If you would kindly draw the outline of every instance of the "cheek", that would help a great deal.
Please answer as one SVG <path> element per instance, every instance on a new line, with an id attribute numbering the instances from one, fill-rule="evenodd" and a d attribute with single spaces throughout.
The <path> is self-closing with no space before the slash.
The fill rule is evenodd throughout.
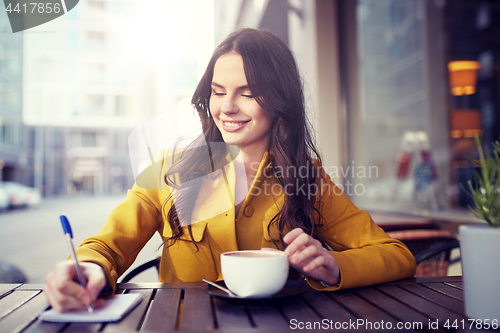
<path id="1" fill-rule="evenodd" d="M 266 127 L 270 127 L 272 123 L 272 119 L 271 117 L 264 109 L 260 108 L 259 108 L 256 114 L 256 115 L 261 123 L 263 125 Z"/>
<path id="2" fill-rule="evenodd" d="M 219 112 L 218 113 L 219 107 L 218 108 L 217 103 L 212 100 L 214 99 L 210 99 L 209 104 L 209 109 L 212 116 L 214 119 L 217 116 Z"/>

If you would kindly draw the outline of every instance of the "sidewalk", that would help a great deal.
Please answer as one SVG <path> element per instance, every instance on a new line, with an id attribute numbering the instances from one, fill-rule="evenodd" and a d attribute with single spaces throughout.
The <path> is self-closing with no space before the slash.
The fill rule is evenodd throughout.
<path id="1" fill-rule="evenodd" d="M 120 195 L 91 197 L 87 196 L 52 198 L 45 200 L 39 208 L 33 209 L 17 209 L 0 214 L 0 259 L 16 265 L 24 272 L 28 279 L 28 283 L 43 283 L 46 275 L 58 261 L 65 260 L 69 254 L 59 219 L 59 215 L 63 214 L 67 216 L 71 223 L 74 235 L 74 243 L 76 247 L 87 237 L 96 234 L 105 223 L 110 212 L 125 198 L 125 194 Z M 137 266 L 146 261 L 153 258 L 158 254 L 156 250 L 161 243 L 160 235 L 155 235 L 141 252 L 132 268 Z M 133 281 L 142 282 L 158 282 L 156 270 L 151 270 L 139 276 Z"/>

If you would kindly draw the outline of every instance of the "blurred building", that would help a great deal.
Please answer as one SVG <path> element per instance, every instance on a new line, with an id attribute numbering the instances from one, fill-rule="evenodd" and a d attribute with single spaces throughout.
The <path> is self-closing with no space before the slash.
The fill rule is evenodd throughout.
<path id="1" fill-rule="evenodd" d="M 173 43 L 169 45 L 172 35 L 185 37 L 182 31 L 176 31 L 168 25 L 177 22 L 170 17 L 177 15 L 182 19 L 182 11 L 188 10 L 172 1 L 98 0 L 84 0 L 64 16 L 32 29 L 35 33 L 26 33 L 24 49 L 24 122 L 28 125 L 29 159 L 30 170 L 29 183 L 41 190 L 44 195 L 59 195 L 80 193 L 97 194 L 124 192 L 132 186 L 134 179 L 130 164 L 128 148 L 128 136 L 135 127 L 159 114 L 185 105 L 196 86 L 198 75 L 198 60 L 204 52 L 191 52 L 188 56 Z M 214 39 L 207 38 L 212 50 Z M 197 5 L 192 0 L 190 6 Z"/>
<path id="2" fill-rule="evenodd" d="M 27 159 L 24 127 L 22 121 L 23 97 L 23 34 L 13 35 L 7 15 L 6 11 L 0 11 L 0 180 L 8 180 L 26 183 L 24 178 L 27 171 Z"/>
<path id="3" fill-rule="evenodd" d="M 79 192 L 101 194 L 125 190 L 133 181 L 131 174 L 126 146 L 127 132 L 137 125 L 142 118 L 137 107 L 146 97 L 141 85 L 142 79 L 138 73 L 119 74 L 125 70 L 121 64 L 121 54 L 126 48 L 116 25 L 109 22 L 115 17 L 126 15 L 134 10 L 133 2 L 125 0 L 109 2 L 89 0 L 81 2 L 64 17 L 37 27 L 39 33 L 25 34 L 24 59 L 25 76 L 24 87 L 24 120 L 28 127 L 29 147 L 30 183 L 41 190 L 44 195 L 73 194 Z"/>
<path id="4" fill-rule="evenodd" d="M 316 130 L 316 137 L 323 154 L 325 169 L 356 203 L 366 208 L 420 212 L 463 207 L 471 203 L 461 186 L 473 178 L 475 152 L 474 135 L 482 132 L 486 145 L 499 138 L 500 131 L 499 88 L 500 38 L 500 2 L 493 0 L 357 0 L 217 0 L 216 5 L 216 37 L 218 42 L 236 27 L 264 28 L 273 31 L 289 45 L 296 57 L 305 82 L 308 108 Z"/>

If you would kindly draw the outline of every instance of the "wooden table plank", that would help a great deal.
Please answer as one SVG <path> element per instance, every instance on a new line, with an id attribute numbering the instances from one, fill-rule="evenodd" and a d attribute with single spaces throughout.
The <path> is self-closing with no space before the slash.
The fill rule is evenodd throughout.
<path id="1" fill-rule="evenodd" d="M 384 319 L 384 322 L 390 322 L 396 325 L 397 321 L 394 317 L 388 315 L 387 313 L 370 303 L 356 295 L 350 291 L 338 291 L 327 294 L 332 298 L 359 318 L 367 321 L 374 322 L 380 322 Z"/>
<path id="2" fill-rule="evenodd" d="M 22 285 L 20 284 L 0 284 L 0 299 L 5 296 L 5 295 L 9 293 L 20 286 Z"/>
<path id="3" fill-rule="evenodd" d="M 320 322 L 323 318 L 334 323 L 354 321 L 361 319 L 374 323 L 387 322 L 422 322 L 426 330 L 429 318 L 434 321 L 438 318 L 441 329 L 446 321 L 466 319 L 463 315 L 463 284 L 460 277 L 443 278 L 409 279 L 399 282 L 357 289 L 327 293 L 310 290 L 301 296 L 277 305 L 244 307 L 229 304 L 217 299 L 212 300 L 202 289 L 206 285 L 202 283 L 180 284 L 125 284 L 138 287 L 136 291 L 152 296 L 153 290 L 152 285 L 158 285 L 163 288 L 158 290 L 149 305 L 146 299 L 122 321 L 115 324 L 70 324 L 46 323 L 36 320 L 37 315 L 48 306 L 45 297 L 40 292 L 44 285 L 11 285 L 6 289 L 7 294 L 0 300 L 0 309 L 4 305 L 4 318 L 0 320 L 0 332 L 18 332 L 24 330 L 23 333 L 43 332 L 68 332 L 123 331 L 129 332 L 140 326 L 142 331 L 175 331 L 177 320 L 177 313 L 181 310 L 180 329 L 186 331 L 218 331 L 222 333 L 229 332 L 272 332 L 291 331 L 290 319 L 306 322 Z M 18 286 L 12 293 L 8 289 Z M 180 304 L 181 294 L 183 294 L 182 307 Z M 358 327 L 362 331 L 369 327 Z M 124 285 L 118 285 L 122 290 Z M 187 286 L 182 289 L 178 286 Z"/>
<path id="4" fill-rule="evenodd" d="M 0 299 L 0 320 L 5 317 L 9 314 L 14 311 L 32 298 L 41 293 L 38 291 L 15 291 Z"/>
<path id="5" fill-rule="evenodd" d="M 464 317 L 438 305 L 426 299 L 413 294 L 404 289 L 397 286 L 376 286 L 375 288 L 388 295 L 416 310 L 428 317 L 434 319 L 438 319 L 440 324 L 443 325 L 448 319 L 453 320 L 460 320 L 465 319 Z"/>
<path id="6" fill-rule="evenodd" d="M 379 285 L 397 285 L 405 283 L 413 284 L 418 283 L 448 283 L 461 282 L 462 280 L 462 276 L 440 276 L 436 277 L 416 277 L 403 279 L 389 282 L 381 284 Z"/>
<path id="7" fill-rule="evenodd" d="M 440 282 L 447 283 L 461 282 L 462 280 L 462 276 L 439 276 L 435 277 L 420 277 L 414 278 L 416 283 L 425 283 L 429 282 L 436 283 Z M 396 281 L 398 285 L 400 281 L 402 282 L 406 281 L 406 279 L 404 280 Z M 410 280 L 412 279 L 407 279 Z"/>
<path id="8" fill-rule="evenodd" d="M 39 314 L 49 307 L 49 305 L 44 295 L 39 291 L 37 295 L 29 300 L 28 302 L 23 303 L 23 305 L 15 310 L 0 321 L 0 332 L 10 332 L 12 333 L 21 331 L 25 328 L 31 323 L 36 320 Z"/>
<path id="9" fill-rule="evenodd" d="M 456 299 L 460 301 L 464 301 L 463 292 L 463 291 L 457 288 L 456 288 L 444 283 L 424 283 L 423 285 L 428 288 L 435 290 L 444 294 L 448 296 Z"/>
<path id="10" fill-rule="evenodd" d="M 275 306 L 251 306 L 247 308 L 250 314 L 251 319 L 257 329 L 262 330 L 267 329 L 272 330 L 276 330 L 280 331 L 289 328 L 289 322 Z"/>
<path id="11" fill-rule="evenodd" d="M 37 319 L 34 323 L 30 325 L 26 331 L 23 331 L 23 333 L 45 333 L 62 332 L 64 328 L 68 324 L 64 323 L 46 322 Z"/>
<path id="12" fill-rule="evenodd" d="M 105 325 L 104 323 L 69 323 L 69 324 L 64 330 L 64 332 L 79 333 L 95 332 L 99 332 Z"/>
<path id="13" fill-rule="evenodd" d="M 425 287 L 417 284 L 415 285 L 411 285 L 405 284 L 400 287 L 439 305 L 445 308 L 455 312 L 465 317 L 464 306 L 463 302 L 455 299 L 448 296 Z"/>
<path id="14" fill-rule="evenodd" d="M 298 321 L 321 321 L 322 318 L 310 308 L 307 305 L 302 299 L 297 297 L 298 298 L 293 298 L 285 302 L 279 304 L 277 307 L 283 314 L 289 323 L 292 319 Z"/>
<path id="15" fill-rule="evenodd" d="M 213 298 L 214 306 L 215 310 L 216 320 L 218 324 L 218 329 L 228 329 L 237 327 L 242 329 L 251 328 L 253 327 L 248 314 L 247 310 L 244 306 L 240 305 L 231 304 L 221 299 Z"/>
<path id="16" fill-rule="evenodd" d="M 175 331 L 178 319 L 179 309 L 181 298 L 181 289 L 158 289 L 154 298 L 146 315 L 142 329 L 146 331 L 156 331 L 160 330 L 167 331 Z"/>
<path id="17" fill-rule="evenodd" d="M 186 331 L 199 330 L 211 330 L 215 329 L 213 312 L 212 311 L 212 306 L 210 296 L 201 289 L 185 289 L 182 310 L 182 316 L 180 324 L 180 330 Z"/>
<path id="18" fill-rule="evenodd" d="M 464 289 L 463 282 L 446 282 L 445 284 L 449 285 L 458 289 L 462 290 Z"/>
<path id="19" fill-rule="evenodd" d="M 341 322 L 352 320 L 357 320 L 356 316 L 347 310 L 338 303 L 334 301 L 331 297 L 328 297 L 325 293 L 310 289 L 305 293 L 301 296 L 304 300 L 307 303 L 319 314 L 321 318 Z"/>
<path id="20" fill-rule="evenodd" d="M 142 296 L 142 301 L 129 313 L 123 319 L 118 322 L 107 323 L 104 328 L 103 332 L 115 332 L 134 331 L 139 329 L 142 325 L 143 319 L 148 308 L 154 291 L 153 289 L 148 290 L 146 289 L 133 289 L 128 291 L 128 293 L 140 293 Z"/>
<path id="21" fill-rule="evenodd" d="M 118 283 L 119 288 L 126 289 L 189 289 L 193 288 L 197 289 L 204 288 L 208 285 L 204 282 L 173 282 L 169 283 L 153 282 L 149 282 L 147 283 Z"/>
<path id="22" fill-rule="evenodd" d="M 389 313 L 400 321 L 403 322 L 428 322 L 428 317 L 423 315 L 402 303 L 371 287 L 365 287 L 367 288 L 354 289 L 353 292 L 354 293 L 367 301 Z"/>
<path id="23" fill-rule="evenodd" d="M 45 284 L 23 284 L 17 288 L 17 290 L 24 291 L 29 291 L 27 290 L 36 291 L 41 291 L 45 288 Z"/>

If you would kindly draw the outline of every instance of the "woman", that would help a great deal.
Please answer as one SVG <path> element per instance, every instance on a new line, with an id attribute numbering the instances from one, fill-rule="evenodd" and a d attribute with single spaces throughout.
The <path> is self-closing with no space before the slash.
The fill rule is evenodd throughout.
<path id="1" fill-rule="evenodd" d="M 189 147 L 170 158 L 167 151 L 162 159 L 161 168 L 152 167 L 139 177 L 162 179 L 162 187 L 147 186 L 139 178 L 123 203 L 112 212 L 107 223 L 97 236 L 86 239 L 77 251 L 88 281 L 86 290 L 76 282 L 73 264 L 61 261 L 47 277 L 45 293 L 51 305 L 58 311 L 82 309 L 89 303 L 98 306 L 103 303 L 98 298 L 104 287 L 114 290 L 117 278 L 132 264 L 140 250 L 155 232 L 159 232 L 165 242 L 160 267 L 160 281 L 165 282 L 213 280 L 221 280 L 220 254 L 229 251 L 251 249 L 274 248 L 285 251 L 296 279 L 302 274 L 314 289 L 331 290 L 368 285 L 413 276 L 415 272 L 415 259 L 403 244 L 391 238 L 375 225 L 368 214 L 354 206 L 351 201 L 338 190 L 321 168 L 321 161 L 309 132 L 301 80 L 294 58 L 287 46 L 272 33 L 244 28 L 229 35 L 216 49 L 192 99 L 202 122 L 204 140 L 210 153 L 209 164 L 204 161 L 202 150 Z M 230 205 L 224 208 L 221 187 L 229 192 Z M 230 145 L 238 147 L 240 153 L 236 155 Z"/>

